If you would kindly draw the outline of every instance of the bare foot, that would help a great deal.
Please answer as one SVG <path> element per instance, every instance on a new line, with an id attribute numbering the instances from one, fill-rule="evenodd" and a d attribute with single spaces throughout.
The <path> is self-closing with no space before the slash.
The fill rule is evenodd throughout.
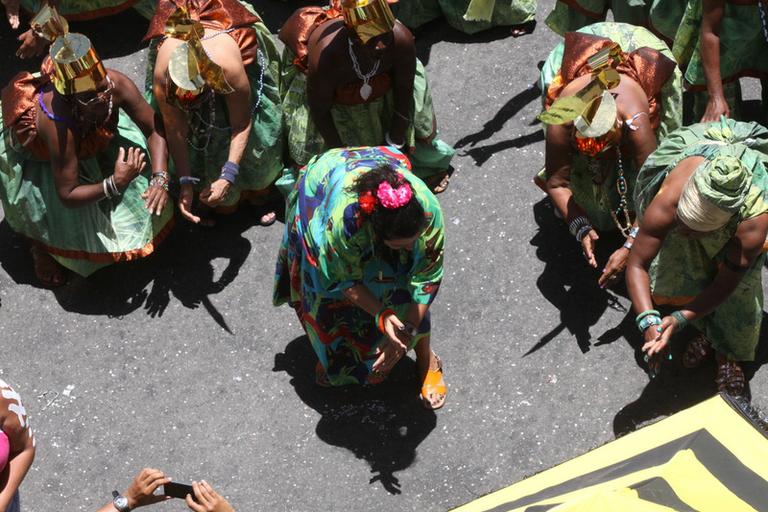
<path id="1" fill-rule="evenodd" d="M 31 247 L 31 253 L 33 260 L 33 265 L 35 274 L 41 285 L 52 288 L 61 286 L 66 283 L 64 268 L 48 253 L 38 247 Z"/>

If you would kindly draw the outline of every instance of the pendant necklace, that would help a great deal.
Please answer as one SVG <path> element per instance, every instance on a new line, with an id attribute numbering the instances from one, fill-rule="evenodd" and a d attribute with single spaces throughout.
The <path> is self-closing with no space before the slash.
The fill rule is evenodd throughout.
<path id="1" fill-rule="evenodd" d="M 370 97 L 373 91 L 372 87 L 369 85 L 369 81 L 377 72 L 381 63 L 379 59 L 376 61 L 370 71 L 364 75 L 361 70 L 353 49 L 353 43 L 351 39 L 349 39 L 349 53 L 353 66 L 355 72 L 358 78 L 362 80 L 363 84 L 359 91 L 361 98 L 365 101 Z"/>

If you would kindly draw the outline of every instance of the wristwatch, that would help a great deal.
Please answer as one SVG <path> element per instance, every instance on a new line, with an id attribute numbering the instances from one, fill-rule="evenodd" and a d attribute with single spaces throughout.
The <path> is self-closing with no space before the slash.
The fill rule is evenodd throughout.
<path id="1" fill-rule="evenodd" d="M 112 492 L 113 500 L 113 505 L 117 510 L 119 512 L 130 512 L 131 508 L 129 507 L 127 498 L 123 496 L 116 490 Z"/>

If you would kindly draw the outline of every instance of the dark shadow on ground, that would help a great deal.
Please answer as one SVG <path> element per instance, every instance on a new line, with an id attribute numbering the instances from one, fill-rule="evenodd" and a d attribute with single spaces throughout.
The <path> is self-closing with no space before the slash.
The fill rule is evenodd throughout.
<path id="1" fill-rule="evenodd" d="M 405 357 L 393 370 L 386 383 L 376 386 L 349 386 L 341 388 L 323 388 L 315 385 L 314 370 L 317 359 L 305 335 L 290 342 L 283 353 L 275 355 L 274 372 L 284 371 L 292 377 L 291 383 L 302 401 L 322 415 L 316 429 L 317 436 L 326 443 L 349 450 L 358 458 L 363 459 L 370 465 L 372 476 L 369 483 L 379 482 L 390 494 L 400 494 L 400 484 L 396 473 L 409 467 L 416 458 L 417 448 L 436 426 L 436 416 L 434 412 L 426 410 L 418 397 L 418 385 L 415 375 L 415 362 Z"/>
<path id="2" fill-rule="evenodd" d="M 498 26 L 473 34 L 466 34 L 448 25 L 443 18 L 431 21 L 412 31 L 416 39 L 417 57 L 425 66 L 430 62 L 431 48 L 434 44 L 441 42 L 447 42 L 465 44 L 481 44 L 504 39 L 516 39 L 512 34 L 513 28 L 524 28 L 528 33 L 518 37 L 528 37 L 534 33 L 536 25 L 535 21 L 526 24 L 515 26 Z M 393 11 L 397 17 L 396 7 Z"/>
<path id="3" fill-rule="evenodd" d="M 562 332 L 566 330 L 576 338 L 579 347 L 584 354 L 590 349 L 592 341 L 590 327 L 595 325 L 606 309 L 610 308 L 621 311 L 626 311 L 625 307 L 619 302 L 615 293 L 626 296 L 622 280 L 618 281 L 613 291 L 601 290 L 597 284 L 599 271 L 588 266 L 582 254 L 581 246 L 576 242 L 563 221 L 555 217 L 553 205 L 547 197 L 534 205 L 534 217 L 539 229 L 529 243 L 537 247 L 537 257 L 546 264 L 536 283 L 542 295 L 560 311 L 560 323 L 554 327 L 525 353 L 528 355 L 544 347 Z M 596 251 L 599 267 L 606 262 L 612 251 L 621 246 L 621 240 L 602 233 Z M 599 341 L 604 344 L 610 335 L 603 335 Z"/>
<path id="4" fill-rule="evenodd" d="M 662 417 L 668 416 L 706 400 L 719 392 L 715 383 L 716 370 L 714 358 L 710 357 L 697 368 L 689 369 L 682 366 L 681 362 L 687 343 L 695 334 L 695 330 L 689 327 L 673 339 L 672 348 L 672 359 L 664 362 L 658 376 L 650 380 L 638 398 L 624 407 L 616 414 L 613 424 L 614 434 L 618 437 L 633 431 Z M 751 380 L 759 369 L 768 362 L 768 315 L 764 311 L 761 327 L 761 333 L 754 361 L 742 365 L 747 379 Z M 635 352 L 635 359 L 639 367 L 647 372 L 647 364 L 643 361 L 642 340 L 634 324 L 634 319 L 630 318 L 625 324 L 624 333 L 626 339 Z"/>
<path id="5" fill-rule="evenodd" d="M 222 291 L 235 279 L 251 251 L 251 243 L 241 234 L 253 225 L 261 210 L 243 208 L 238 214 L 220 218 L 216 228 L 203 228 L 178 220 L 170 235 L 150 257 L 141 260 L 111 265 L 86 278 L 69 273 L 69 283 L 52 291 L 63 310 L 85 314 L 121 317 L 143 307 L 151 318 L 162 317 L 173 295 L 186 308 L 194 309 L 202 306 L 216 323 L 226 331 L 232 332 L 214 302 L 212 297 Z M 12 232 L 5 221 L 0 226 L 0 264 L 15 283 L 39 286 L 35 277 L 27 241 Z"/>

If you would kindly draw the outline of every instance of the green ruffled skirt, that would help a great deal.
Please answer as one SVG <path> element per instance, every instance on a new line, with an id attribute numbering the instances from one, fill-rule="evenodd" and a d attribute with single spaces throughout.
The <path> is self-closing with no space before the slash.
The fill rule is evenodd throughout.
<path id="1" fill-rule="evenodd" d="M 65 267 L 82 276 L 87 276 L 99 269 L 115 262 L 132 260 L 150 255 L 170 230 L 173 216 L 173 203 L 167 204 L 160 216 L 153 216 L 148 213 L 141 195 L 148 188 L 148 171 L 134 179 L 121 196 L 76 208 L 67 208 L 60 202 L 49 161 L 35 160 L 27 151 L 12 144 L 7 131 L 0 139 L 0 195 L 6 220 L 12 229 L 39 244 Z M 95 157 L 79 161 L 79 179 L 82 184 L 97 183 L 112 174 L 119 148 L 140 147 L 146 152 L 146 144 L 143 134 L 125 113 L 120 111 L 117 133 L 107 149 Z"/>
<path id="2" fill-rule="evenodd" d="M 644 0 L 569 0 L 568 2 L 557 0 L 554 9 L 547 17 L 545 22 L 553 31 L 562 36 L 567 32 L 578 30 L 593 23 L 605 21 L 607 12 L 611 10 L 613 17 L 613 21 L 640 26 L 646 26 L 650 7 Z"/>
<path id="3" fill-rule="evenodd" d="M 411 29 L 415 29 L 428 22 L 443 17 L 454 28 L 468 34 L 473 34 L 497 26 L 510 26 L 523 24 L 534 19 L 538 0 L 506 0 L 493 2 L 492 14 L 489 20 L 469 20 L 464 17 L 470 4 L 471 0 L 400 0 L 394 7 L 396 18 Z"/>
<path id="4" fill-rule="evenodd" d="M 724 92 L 733 116 L 738 118 L 741 93 L 737 79 L 746 76 L 761 78 L 763 82 L 763 110 L 766 115 L 764 122 L 768 122 L 768 62 L 768 37 L 764 32 L 758 3 L 742 5 L 726 2 L 724 14 L 720 30 L 720 66 L 721 78 L 724 83 Z M 706 80 L 701 53 L 700 31 L 702 15 L 702 0 L 690 0 L 686 7 L 685 14 L 675 38 L 673 49 L 676 59 L 686 71 L 684 77 L 687 86 L 697 92 L 697 96 L 694 109 L 694 115 L 698 120 L 705 111 L 707 101 L 706 90 Z M 768 7 L 764 6 L 767 15 Z"/>
<path id="5" fill-rule="evenodd" d="M 281 79 L 282 109 L 290 159 L 299 166 L 306 165 L 312 157 L 322 153 L 327 149 L 323 138 L 311 118 L 307 98 L 306 76 L 293 65 L 294 54 L 286 48 L 283 54 L 283 67 Z M 422 178 L 446 171 L 455 152 L 453 148 L 436 137 L 434 108 L 423 65 L 418 60 L 414 84 L 414 105 L 413 122 L 406 134 L 407 144 L 414 149 L 408 156 L 411 162 L 414 174 Z M 384 143 L 394 111 L 393 95 L 391 91 L 384 96 L 368 103 L 356 105 L 334 105 L 331 111 L 335 126 L 343 142 L 348 146 L 377 146 Z M 293 173 L 287 170 L 280 182 L 281 190 L 291 190 Z"/>

